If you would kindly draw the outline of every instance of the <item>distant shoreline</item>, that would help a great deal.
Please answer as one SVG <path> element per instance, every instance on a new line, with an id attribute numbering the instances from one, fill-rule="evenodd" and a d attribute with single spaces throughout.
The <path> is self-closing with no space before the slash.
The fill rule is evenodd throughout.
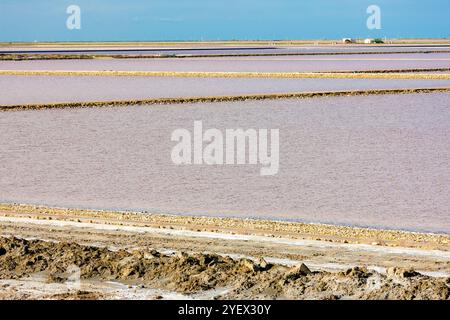
<path id="1" fill-rule="evenodd" d="M 57 44 L 63 44 L 68 46 L 89 45 L 121 45 L 125 46 L 132 45 L 146 45 L 150 46 L 171 45 L 177 44 L 186 45 L 199 45 L 210 44 L 219 45 L 217 44 L 232 45 L 242 44 L 249 45 L 329 45 L 337 42 L 341 45 L 341 39 L 328 39 L 306 40 L 297 40 L 292 40 L 212 40 L 204 41 L 200 40 L 196 41 L 188 40 L 184 41 L 180 40 L 166 41 L 40 41 L 36 42 L 26 41 L 1 41 L 0 46 L 22 45 L 33 46 L 49 46 Z M 388 44 L 397 45 L 405 45 L 418 44 L 422 45 L 427 44 L 450 44 L 450 38 L 417 38 L 391 39 L 387 38 Z M 357 43 L 355 44 L 345 45 L 347 46 L 368 45 L 363 43 Z M 377 46 L 375 43 L 373 46 Z"/>

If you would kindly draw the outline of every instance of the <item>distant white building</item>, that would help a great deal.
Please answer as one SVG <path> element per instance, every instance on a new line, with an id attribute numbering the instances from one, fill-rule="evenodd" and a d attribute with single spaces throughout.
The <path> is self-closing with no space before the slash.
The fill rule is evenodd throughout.
<path id="1" fill-rule="evenodd" d="M 371 44 L 375 43 L 375 40 L 371 38 L 368 38 L 364 40 L 364 43 L 367 44 Z"/>

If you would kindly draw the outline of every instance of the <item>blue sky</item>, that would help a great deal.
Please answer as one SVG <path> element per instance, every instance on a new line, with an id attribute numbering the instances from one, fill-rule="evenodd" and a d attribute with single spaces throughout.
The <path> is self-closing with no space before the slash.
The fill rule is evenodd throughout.
<path id="1" fill-rule="evenodd" d="M 417 1 L 411 0 L 222 0 L 38 0 L 0 0 L 0 41 L 74 41 L 183 40 L 271 39 L 338 39 L 346 36 L 358 38 L 369 37 L 411 38 L 416 37 L 450 37 L 450 0 L 440 0 Z M 381 8 L 382 30 L 369 30 L 366 25 L 367 15 L 366 8 L 373 3 Z M 81 30 L 67 30 L 66 25 L 66 8 L 73 4 L 81 7 Z"/>

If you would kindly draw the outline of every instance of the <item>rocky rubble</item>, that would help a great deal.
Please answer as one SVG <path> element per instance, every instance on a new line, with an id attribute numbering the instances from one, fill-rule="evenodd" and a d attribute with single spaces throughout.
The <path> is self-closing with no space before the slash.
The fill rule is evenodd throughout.
<path id="1" fill-rule="evenodd" d="M 385 275 L 359 267 L 336 273 L 321 271 L 312 271 L 304 264 L 292 267 L 269 264 L 262 258 L 254 260 L 244 258 L 238 259 L 212 254 L 189 254 L 181 252 L 174 255 L 165 255 L 152 249 L 129 252 L 124 250 L 113 251 L 109 249 L 64 242 L 55 243 L 42 241 L 0 237 L 0 279 L 19 279 L 37 273 L 47 273 L 49 282 L 65 282 L 70 275 L 68 271 L 74 266 L 79 269 L 81 278 L 86 279 L 112 280 L 179 292 L 187 295 L 212 289 L 229 288 L 227 292 L 215 298 L 222 299 L 232 298 L 237 299 L 366 299 L 450 299 L 450 278 L 433 278 L 422 275 L 414 271 L 397 268 L 390 268 Z M 74 298 L 69 293 L 66 298 Z M 89 292 L 82 295 L 89 297 Z"/>

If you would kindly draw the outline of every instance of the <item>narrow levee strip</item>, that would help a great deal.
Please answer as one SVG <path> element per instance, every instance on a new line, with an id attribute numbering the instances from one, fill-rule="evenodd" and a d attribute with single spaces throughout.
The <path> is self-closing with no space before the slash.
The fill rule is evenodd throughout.
<path id="1" fill-rule="evenodd" d="M 397 230 L 376 229 L 327 224 L 309 223 L 275 220 L 230 218 L 222 217 L 196 216 L 188 216 L 169 214 L 160 214 L 144 212 L 98 210 L 39 206 L 33 205 L 0 203 L 0 216 L 23 217 L 41 219 L 77 220 L 95 222 L 93 221 L 111 222 L 115 224 L 120 223 L 144 225 L 161 228 L 170 228 L 175 227 L 181 229 L 194 231 L 199 230 L 226 233 L 238 233 L 244 229 L 246 234 L 254 233 L 271 237 L 281 235 L 290 237 L 317 240 L 318 236 L 322 239 L 351 243 L 356 240 L 360 243 L 368 244 L 381 239 L 386 243 L 396 246 L 409 246 L 419 248 L 424 247 L 449 251 L 450 235 L 446 234 L 425 233 Z"/>
<path id="2" fill-rule="evenodd" d="M 64 102 L 52 103 L 21 104 L 13 105 L 0 105 L 0 111 L 36 110 L 43 109 L 78 108 L 101 107 L 119 107 L 142 105 L 169 104 L 203 103 L 226 102 L 234 102 L 252 100 L 271 100 L 296 98 L 301 99 L 305 98 L 328 97 L 351 96 L 371 95 L 404 94 L 446 92 L 450 92 L 450 87 L 442 87 L 438 88 L 420 88 L 398 89 L 384 89 L 362 90 L 331 91 L 325 92 L 309 92 L 266 94 L 239 95 L 235 96 L 215 96 L 193 97 L 156 98 L 133 100 L 99 101 Z"/>
<path id="3" fill-rule="evenodd" d="M 95 223 L 76 222 L 63 220 L 44 220 L 25 218 L 5 217 L 0 215 L 0 222 L 7 223 L 23 223 L 33 225 L 41 225 L 59 227 L 80 228 L 97 230 L 120 231 L 142 234 L 148 233 L 152 234 L 169 235 L 175 237 L 188 237 L 237 241 L 254 241 L 259 243 L 264 242 L 302 247 L 307 246 L 317 247 L 342 248 L 351 251 L 362 251 L 376 253 L 383 253 L 403 255 L 429 257 L 445 259 L 450 260 L 450 252 L 438 250 L 427 250 L 412 248 L 391 247 L 383 246 L 376 246 L 364 244 L 344 244 L 313 240 L 305 240 L 282 238 L 274 238 L 255 235 L 229 234 L 210 232 L 201 232 L 188 230 L 166 229 L 162 229 L 150 227 L 114 225 Z"/>
<path id="4" fill-rule="evenodd" d="M 379 73 L 417 73 L 426 72 L 424 73 L 431 72 L 450 72 L 450 68 L 414 68 L 412 69 L 385 69 L 363 70 L 347 70 L 329 71 L 326 73 Z"/>

